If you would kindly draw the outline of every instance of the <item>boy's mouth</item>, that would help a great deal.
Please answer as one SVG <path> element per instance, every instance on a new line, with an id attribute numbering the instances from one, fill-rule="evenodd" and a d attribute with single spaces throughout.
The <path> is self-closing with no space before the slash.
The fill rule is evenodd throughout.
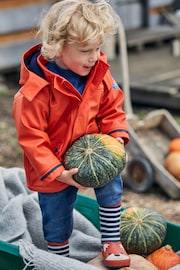
<path id="1" fill-rule="evenodd" d="M 95 65 L 91 66 L 84 66 L 84 68 L 89 69 L 90 69 Z"/>

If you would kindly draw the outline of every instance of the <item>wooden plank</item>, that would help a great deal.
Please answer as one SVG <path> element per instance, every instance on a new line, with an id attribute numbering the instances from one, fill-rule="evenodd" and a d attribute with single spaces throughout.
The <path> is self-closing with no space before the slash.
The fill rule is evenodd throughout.
<path id="1" fill-rule="evenodd" d="M 31 30 L 25 30 L 25 31 L 9 33 L 9 34 L 0 35 L 0 46 L 5 44 L 6 43 L 10 43 L 12 44 L 18 41 L 29 39 L 35 38 L 35 30 L 29 29 Z"/>
<path id="2" fill-rule="evenodd" d="M 156 43 L 160 41 L 176 38 L 179 38 L 180 36 L 180 28 L 170 27 L 154 27 L 156 28 L 142 29 L 133 30 L 128 30 L 126 33 L 127 41 L 127 45 L 129 48 L 153 42 Z"/>
<path id="3" fill-rule="evenodd" d="M 175 69 L 177 70 L 172 70 L 162 73 L 160 73 L 151 77 L 146 79 L 146 81 L 148 84 L 155 83 L 159 83 L 174 79 L 178 77 L 180 77 L 180 69 Z"/>
<path id="4" fill-rule="evenodd" d="M 150 8 L 150 14 L 155 15 L 161 14 L 162 12 L 166 12 L 170 10 L 170 6 L 168 5 L 162 5 L 160 6 L 155 6 Z"/>
<path id="5" fill-rule="evenodd" d="M 170 12 L 162 12 L 162 14 L 161 14 L 166 20 L 169 24 L 176 27 L 180 27 L 180 18 L 174 14 Z"/>
<path id="6" fill-rule="evenodd" d="M 146 106 L 150 106 L 160 108 L 166 108 L 174 110 L 180 111 L 180 89 L 177 87 L 170 87 L 172 86 L 167 87 L 164 85 L 148 85 L 150 84 L 144 85 L 136 85 L 132 83 L 130 86 L 131 94 L 131 99 L 134 104 L 136 104 Z"/>
<path id="7" fill-rule="evenodd" d="M 50 0 L 25 0 L 27 1 L 21 0 L 3 0 L 5 1 L 0 1 L 0 9 L 4 9 L 13 8 L 21 6 L 25 6 L 33 4 L 48 3 L 52 3 L 56 1 Z"/>

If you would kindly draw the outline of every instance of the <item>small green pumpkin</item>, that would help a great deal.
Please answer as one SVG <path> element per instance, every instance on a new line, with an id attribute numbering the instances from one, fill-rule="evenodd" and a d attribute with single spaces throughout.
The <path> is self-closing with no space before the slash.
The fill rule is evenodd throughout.
<path id="1" fill-rule="evenodd" d="M 116 139 L 111 136 L 104 134 L 87 134 L 77 139 L 67 151 L 64 157 L 64 165 L 66 169 L 77 168 L 79 169 L 77 174 L 74 175 L 74 179 L 83 186 L 96 188 L 97 187 L 101 187 L 105 185 L 121 172 L 124 168 L 126 163 L 126 155 L 124 146 Z"/>
<path id="2" fill-rule="evenodd" d="M 121 230 L 121 240 L 123 245 L 128 253 L 133 253 L 141 255 L 148 255 L 161 246 L 165 238 L 167 225 L 163 217 L 158 213 L 154 210 L 148 208 L 136 207 L 131 207 L 126 209 L 122 212 L 121 223 L 120 232 Z"/>

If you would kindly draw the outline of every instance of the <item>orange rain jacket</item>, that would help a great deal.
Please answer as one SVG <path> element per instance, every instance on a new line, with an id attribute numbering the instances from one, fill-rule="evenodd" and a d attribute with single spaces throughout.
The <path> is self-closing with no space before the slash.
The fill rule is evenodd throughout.
<path id="1" fill-rule="evenodd" d="M 47 62 L 40 53 L 40 45 L 36 45 L 27 51 L 23 56 L 21 65 L 20 82 L 21 88 L 14 97 L 13 108 L 13 115 L 17 131 L 19 143 L 23 150 L 24 166 L 27 179 L 27 186 L 32 190 L 42 192 L 54 192 L 59 191 L 67 187 L 67 185 L 56 180 L 56 178 L 64 171 L 63 162 L 63 156 L 70 145 L 79 137 L 85 134 L 92 133 L 102 133 L 123 138 L 127 145 L 129 138 L 127 129 L 126 116 L 122 108 L 124 97 L 123 93 L 111 76 L 105 55 L 101 52 L 101 56 L 96 65 L 91 71 L 87 81 L 82 95 L 64 78 L 48 70 L 46 67 Z M 31 68 L 33 62 L 35 72 Z"/>

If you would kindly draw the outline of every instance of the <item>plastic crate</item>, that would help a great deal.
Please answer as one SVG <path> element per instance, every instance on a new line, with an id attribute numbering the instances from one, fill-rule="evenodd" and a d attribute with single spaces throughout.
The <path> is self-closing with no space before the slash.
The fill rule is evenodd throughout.
<path id="1" fill-rule="evenodd" d="M 25 266 L 21 257 L 19 254 L 19 251 L 18 246 L 1 241 L 0 242 L 0 270 L 22 270 L 24 266 Z M 95 225 L 95 227 L 99 229 L 100 226 L 99 222 L 98 205 L 95 199 L 93 198 L 78 194 L 77 200 L 76 203 L 75 208 L 87 218 Z M 165 240 L 163 244 L 170 244 L 174 250 L 175 251 L 176 251 L 180 250 L 180 226 L 176 224 L 168 222 L 167 223 L 167 234 Z M 29 270 L 33 268 L 29 267 L 26 269 Z"/>

